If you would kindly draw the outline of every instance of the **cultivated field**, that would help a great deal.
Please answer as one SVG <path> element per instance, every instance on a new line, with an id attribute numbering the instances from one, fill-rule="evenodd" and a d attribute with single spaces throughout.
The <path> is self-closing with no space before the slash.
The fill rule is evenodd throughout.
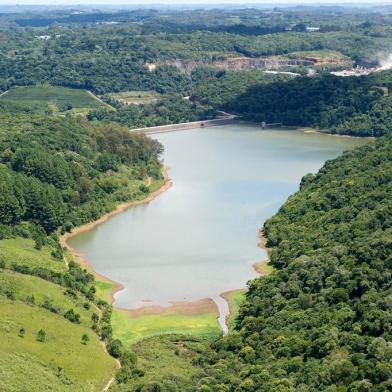
<path id="1" fill-rule="evenodd" d="M 52 86 L 46 85 L 38 86 L 15 87 L 9 90 L 0 97 L 1 100 L 10 100 L 36 107 L 45 108 L 49 106 L 52 111 L 57 112 L 85 113 L 92 109 L 96 109 L 106 105 L 90 92 L 86 90 Z"/>

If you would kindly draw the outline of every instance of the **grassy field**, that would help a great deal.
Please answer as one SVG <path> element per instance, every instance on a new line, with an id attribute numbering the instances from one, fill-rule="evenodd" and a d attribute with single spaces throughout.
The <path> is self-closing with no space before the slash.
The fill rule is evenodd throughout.
<path id="1" fill-rule="evenodd" d="M 225 298 L 228 303 L 229 303 L 230 313 L 227 323 L 228 326 L 230 331 L 234 329 L 236 318 L 238 314 L 240 306 L 244 299 L 247 291 L 247 289 L 239 289 L 241 290 L 236 290 L 228 292 L 222 294 L 222 297 Z"/>
<path id="2" fill-rule="evenodd" d="M 62 316 L 51 313 L 46 310 L 17 301 L 0 300 L 0 390 L 9 392 L 72 391 L 99 391 L 111 377 L 116 367 L 114 360 L 104 352 L 97 336 L 88 328 L 68 322 Z M 43 343 L 37 340 L 37 333 L 41 328 L 46 332 L 46 339 Z M 88 334 L 90 341 L 85 345 L 81 343 L 82 334 Z M 25 330 L 24 337 L 19 336 L 21 327 Z"/>
<path id="3" fill-rule="evenodd" d="M 152 91 L 127 91 L 123 92 L 107 94 L 112 98 L 123 103 L 130 104 L 146 104 L 150 103 L 155 102 L 162 97 L 159 93 Z"/>
<path id="4" fill-rule="evenodd" d="M 40 250 L 34 249 L 35 241 L 18 237 L 16 238 L 0 240 L 0 255 L 4 260 L 9 269 L 13 263 L 27 265 L 31 267 L 38 267 L 47 268 L 57 272 L 65 272 L 65 265 L 63 261 L 54 258 L 51 254 L 52 249 L 46 245 Z"/>
<path id="5" fill-rule="evenodd" d="M 192 360 L 197 357 L 197 354 L 205 349 L 205 342 L 193 337 L 178 335 L 167 335 L 145 339 L 132 346 L 138 357 L 138 368 L 144 372 L 144 377 L 136 377 L 123 385 L 117 385 L 113 387 L 113 392 L 125 392 L 139 390 L 143 387 L 149 391 L 154 389 L 149 389 L 146 386 L 158 381 L 162 391 L 177 391 L 194 390 L 191 378 L 197 374 L 198 369 L 192 364 Z"/>
<path id="6" fill-rule="evenodd" d="M 216 319 L 217 315 L 216 312 L 208 312 L 200 314 L 182 314 L 169 308 L 161 314 L 147 314 L 136 317 L 131 316 L 129 312 L 124 310 L 115 309 L 112 317 L 113 333 L 115 337 L 121 340 L 124 344 L 129 345 L 133 344 L 145 338 L 155 336 L 170 334 L 181 334 L 204 338 L 210 338 L 219 336 L 220 330 Z"/>
<path id="7" fill-rule="evenodd" d="M 117 367 L 116 362 L 105 351 L 95 332 L 91 329 L 93 312 L 99 314 L 98 310 L 94 304 L 90 303 L 80 294 L 69 295 L 64 287 L 34 276 L 22 274 L 8 269 L 13 263 L 35 267 L 39 267 L 58 272 L 65 272 L 66 268 L 64 261 L 56 259 L 51 255 L 51 247 L 45 246 L 40 250 L 34 249 L 34 241 L 22 237 L 0 240 L 0 258 L 5 261 L 6 269 L 0 269 L 0 392 L 81 391 L 100 391 L 114 374 Z M 64 314 L 71 309 L 80 316 L 80 324 L 73 323 L 64 318 Z M 37 341 L 37 332 L 41 329 L 45 331 L 46 337 L 44 342 Z M 88 344 L 82 344 L 81 338 L 85 333 L 89 338 Z"/>
<path id="8" fill-rule="evenodd" d="M 112 301 L 112 293 L 116 285 L 108 280 L 98 279 L 96 279 L 96 284 L 97 296 L 102 299 L 109 303 L 113 302 Z"/>
<path id="9" fill-rule="evenodd" d="M 83 305 L 87 301 L 79 296 L 75 299 L 71 298 L 65 294 L 65 289 L 57 285 L 34 276 L 20 274 L 13 271 L 5 270 L 0 273 L 0 287 L 2 292 L 12 292 L 16 300 L 25 301 L 28 296 L 34 295 L 35 304 L 38 306 L 42 306 L 46 300 L 54 308 L 58 310 L 59 314 L 63 314 L 70 309 L 74 309 L 81 317 L 81 324 L 87 327 L 91 326 L 91 317 L 93 312 L 99 313 L 93 304 L 86 310 Z"/>
<path id="10" fill-rule="evenodd" d="M 49 106 L 53 111 L 58 112 L 85 113 L 92 109 L 96 109 L 106 105 L 88 91 L 80 89 L 75 89 L 45 85 L 40 86 L 36 86 L 16 87 L 9 90 L 4 94 L 0 96 L 0 100 L 10 100 L 25 104 L 43 108 Z"/>

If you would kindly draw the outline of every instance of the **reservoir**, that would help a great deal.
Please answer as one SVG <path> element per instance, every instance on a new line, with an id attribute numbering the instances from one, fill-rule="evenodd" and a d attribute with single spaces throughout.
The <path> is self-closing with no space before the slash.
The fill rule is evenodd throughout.
<path id="1" fill-rule="evenodd" d="M 157 134 L 152 136 L 160 141 L 165 149 L 163 156 L 164 164 L 168 167 L 173 186 L 150 203 L 131 208 L 89 231 L 69 239 L 69 243 L 89 261 L 97 272 L 123 285 L 124 289 L 115 295 L 115 306 L 133 309 L 150 305 L 170 306 L 171 301 L 193 301 L 205 298 L 211 298 L 218 302 L 220 293 L 231 290 L 246 287 L 247 281 L 258 276 L 251 265 L 267 259 L 266 251 L 258 247 L 258 232 L 264 221 L 276 212 L 289 195 L 297 191 L 302 176 L 310 172 L 315 172 L 329 159 L 336 157 L 344 151 L 369 141 L 364 139 L 340 137 L 289 130 L 261 130 L 258 126 L 238 124 Z"/>

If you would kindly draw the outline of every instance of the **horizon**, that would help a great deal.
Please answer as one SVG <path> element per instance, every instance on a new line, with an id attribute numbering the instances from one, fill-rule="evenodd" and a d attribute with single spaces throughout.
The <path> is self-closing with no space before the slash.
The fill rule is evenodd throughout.
<path id="1" fill-rule="evenodd" d="M 142 2 L 139 0 L 116 0 L 112 1 L 104 0 L 84 0 L 82 3 L 81 0 L 58 0 L 55 5 L 49 0 L 0 0 L 0 6 L 12 6 L 16 7 L 21 6 L 50 6 L 54 8 L 68 6 L 127 6 L 137 7 L 154 6 L 217 6 L 241 6 L 245 8 L 249 6 L 269 6 L 273 7 L 282 6 L 299 6 L 303 5 L 316 7 L 319 6 L 376 6 L 391 5 L 392 1 L 366 0 L 346 0 L 342 2 L 326 0 L 320 0 L 316 1 L 308 0 L 287 0 L 277 3 L 271 3 L 271 0 L 262 1 L 258 0 L 248 0 L 244 3 L 237 0 L 190 0 L 186 1 L 182 0 L 146 0 Z"/>

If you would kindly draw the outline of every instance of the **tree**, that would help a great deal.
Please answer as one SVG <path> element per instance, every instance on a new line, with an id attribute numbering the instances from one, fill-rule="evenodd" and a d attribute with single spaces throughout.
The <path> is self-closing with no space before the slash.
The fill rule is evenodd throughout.
<path id="1" fill-rule="evenodd" d="M 25 330 L 22 326 L 22 328 L 20 328 L 18 336 L 23 338 L 25 335 Z"/>
<path id="2" fill-rule="evenodd" d="M 76 313 L 73 309 L 69 309 L 68 311 L 64 313 L 64 318 L 65 318 L 73 323 L 79 324 L 80 322 L 80 314 Z"/>
<path id="3" fill-rule="evenodd" d="M 87 334 L 83 334 L 81 340 L 82 344 L 87 345 L 87 344 L 89 341 L 89 336 Z"/>
<path id="4" fill-rule="evenodd" d="M 116 339 L 112 341 L 111 341 L 108 346 L 108 350 L 109 354 L 116 358 L 120 358 L 123 350 L 123 346 L 121 341 L 117 339 Z"/>
<path id="5" fill-rule="evenodd" d="M 45 342 L 47 337 L 46 332 L 42 329 L 41 329 L 37 332 L 36 339 L 37 341 L 41 342 Z"/>
<path id="6" fill-rule="evenodd" d="M 99 321 L 99 316 L 95 313 L 93 313 L 91 317 L 92 322 L 95 324 Z"/>

